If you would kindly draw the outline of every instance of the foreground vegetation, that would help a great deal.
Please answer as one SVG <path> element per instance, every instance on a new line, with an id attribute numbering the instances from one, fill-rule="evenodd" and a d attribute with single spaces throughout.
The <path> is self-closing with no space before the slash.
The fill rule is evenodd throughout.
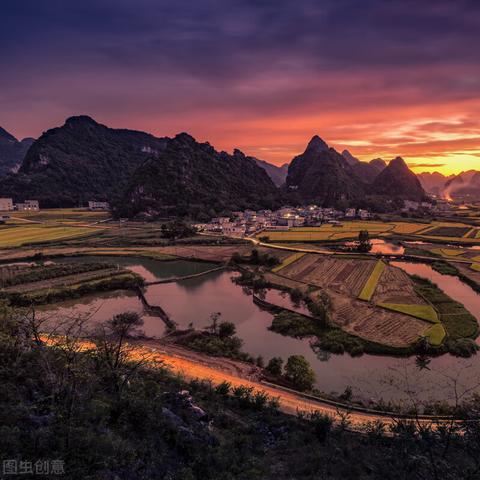
<path id="1" fill-rule="evenodd" d="M 455 412 L 462 420 L 459 424 L 451 423 L 439 430 L 398 419 L 390 428 L 378 422 L 366 425 L 362 435 L 350 432 L 350 421 L 348 413 L 335 425 L 329 417 L 316 413 L 310 414 L 299 412 L 297 417 L 281 414 L 275 400 L 249 388 L 187 380 L 169 373 L 161 364 L 153 365 L 145 358 L 129 359 L 130 347 L 125 342 L 140 324 L 138 318 L 130 314 L 117 315 L 95 334 L 92 348 L 87 351 L 81 350 L 77 335 L 83 334 L 80 326 L 65 339 L 48 348 L 40 339 L 32 316 L 3 308 L 0 317 L 0 377 L 3 387 L 0 397 L 1 449 L 3 458 L 36 462 L 39 458 L 60 460 L 67 479 L 130 479 L 134 480 L 158 478 L 199 479 L 325 479 L 473 479 L 480 475 L 480 432 L 477 422 L 467 421 L 478 415 L 480 401 L 475 398 L 468 404 L 458 406 Z M 302 368 L 302 362 L 297 359 L 291 361 L 290 375 Z"/>

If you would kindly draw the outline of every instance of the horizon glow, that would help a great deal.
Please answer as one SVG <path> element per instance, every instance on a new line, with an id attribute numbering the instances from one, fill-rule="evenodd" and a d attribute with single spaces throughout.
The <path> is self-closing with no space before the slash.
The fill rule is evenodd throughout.
<path id="1" fill-rule="evenodd" d="M 301 0 L 293 3 L 286 0 L 182 0 L 178 2 L 145 0 L 84 0 L 81 4 L 51 0 L 4 0 L 0 19 L 1 61 L 6 67 L 0 76 L 0 125 L 18 138 L 39 136 L 45 130 L 62 125 L 68 116 L 85 114 L 110 127 L 142 130 L 158 136 L 171 136 L 183 131 L 222 150 L 240 149 L 246 154 L 280 165 L 303 152 L 311 137 L 317 134 L 339 151 L 346 149 L 361 160 L 402 156 L 415 172 L 437 171 L 447 175 L 480 167 L 480 49 L 473 47 L 480 44 L 480 3 L 467 0 L 430 2 L 366 0 Z"/>

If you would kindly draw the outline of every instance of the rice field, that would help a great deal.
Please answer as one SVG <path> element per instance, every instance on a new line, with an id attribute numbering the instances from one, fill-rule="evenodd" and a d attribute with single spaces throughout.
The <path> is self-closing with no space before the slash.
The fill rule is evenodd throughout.
<path id="1" fill-rule="evenodd" d="M 19 220 L 47 223 L 66 222 L 92 222 L 104 220 L 110 217 L 110 213 L 103 211 L 90 211 L 86 209 L 53 209 L 41 210 L 36 212 L 32 211 L 28 212 L 10 212 L 10 216 L 12 217 L 12 221 Z"/>
<path id="2" fill-rule="evenodd" d="M 84 227 L 68 226 L 43 226 L 33 225 L 23 226 L 0 227 L 0 247 L 18 247 L 26 244 L 35 243 L 51 242 L 56 241 L 79 237 L 87 235 L 93 235 L 102 230 Z"/>
<path id="3" fill-rule="evenodd" d="M 385 269 L 385 265 L 380 259 L 375 266 L 373 271 L 360 294 L 358 298 L 361 300 L 370 301 L 374 293 L 378 283 Z"/>
<path id="4" fill-rule="evenodd" d="M 452 249 L 443 248 L 439 249 L 432 249 L 431 251 L 444 257 L 454 257 L 462 255 L 466 253 L 466 250 L 458 249 Z"/>
<path id="5" fill-rule="evenodd" d="M 400 304 L 379 304 L 380 307 L 397 312 L 406 314 L 413 317 L 433 323 L 439 323 L 440 321 L 437 313 L 434 308 L 430 305 L 426 304 L 422 305 Z"/>
<path id="6" fill-rule="evenodd" d="M 315 227 L 294 227 L 284 231 L 263 231 L 257 236 L 268 237 L 271 242 L 319 242 L 349 240 L 357 238 L 360 231 L 367 230 L 371 237 L 389 237 L 397 235 L 404 235 L 421 239 L 431 238 L 436 240 L 455 241 L 467 243 L 478 243 L 480 238 L 480 230 L 471 226 L 459 223 L 447 222 L 418 223 L 412 222 L 402 222 L 346 221 L 339 224 L 325 224 Z"/>
<path id="7" fill-rule="evenodd" d="M 286 258 L 281 264 L 271 270 L 275 273 L 278 272 L 289 265 L 295 262 L 301 258 L 306 254 L 304 253 L 299 252 L 292 255 Z"/>
<path id="8" fill-rule="evenodd" d="M 434 325 L 427 330 L 426 335 L 430 344 L 433 346 L 440 346 L 445 338 L 446 334 L 445 330 L 442 324 L 438 323 Z"/>

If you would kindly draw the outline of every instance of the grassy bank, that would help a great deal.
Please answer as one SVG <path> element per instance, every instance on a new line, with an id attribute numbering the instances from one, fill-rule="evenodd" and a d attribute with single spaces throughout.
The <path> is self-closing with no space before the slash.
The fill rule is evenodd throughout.
<path id="1" fill-rule="evenodd" d="M 443 348 L 455 355 L 464 356 L 468 356 L 477 350 L 476 345 L 473 340 L 479 335 L 479 326 L 475 317 L 461 304 L 455 301 L 447 295 L 433 283 L 426 279 L 414 276 L 415 286 L 416 292 L 428 301 L 435 308 L 439 315 L 439 320 L 445 331 L 446 338 L 444 342 Z M 442 334 L 438 326 L 436 329 L 431 331 L 434 339 L 439 339 Z"/>
<path id="2" fill-rule="evenodd" d="M 82 283 L 70 286 L 47 289 L 25 294 L 1 292 L 0 299 L 6 300 L 13 306 L 24 307 L 51 303 L 66 300 L 79 298 L 89 294 L 113 290 L 132 290 L 143 285 L 144 281 L 141 277 L 133 273 L 128 272 Z"/>

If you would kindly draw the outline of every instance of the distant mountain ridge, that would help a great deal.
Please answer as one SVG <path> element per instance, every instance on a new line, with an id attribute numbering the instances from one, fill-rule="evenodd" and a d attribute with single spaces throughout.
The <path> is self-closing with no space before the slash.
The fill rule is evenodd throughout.
<path id="1" fill-rule="evenodd" d="M 215 214 L 230 209 L 272 206 L 279 193 L 264 168 L 259 167 L 255 160 L 236 150 L 232 156 L 224 152 L 216 152 L 208 143 L 200 144 L 187 134 L 183 133 L 173 138 L 158 138 L 147 133 L 124 129 L 113 129 L 98 123 L 87 115 L 68 118 L 63 126 L 48 130 L 30 148 L 17 173 L 8 175 L 0 185 L 0 196 L 13 197 L 15 201 L 23 200 L 25 196 L 39 200 L 43 208 L 85 205 L 89 200 L 109 200 L 119 215 L 153 214 L 154 210 L 175 214 L 175 204 L 182 205 L 182 213 L 189 214 L 183 206 L 201 206 Z"/>
<path id="2" fill-rule="evenodd" d="M 456 195 L 480 198 L 480 187 L 479 182 L 480 172 L 476 170 L 469 170 L 456 175 L 450 175 L 446 176 L 438 172 L 429 173 L 427 172 L 421 173 L 417 175 L 426 191 L 439 197 L 448 198 L 455 197 Z"/>
<path id="3" fill-rule="evenodd" d="M 349 203 L 358 204 L 370 197 L 380 196 L 392 199 L 421 200 L 428 198 L 415 174 L 409 169 L 404 160 L 399 157 L 391 161 L 388 165 L 381 159 L 375 159 L 369 162 L 362 162 L 353 156 L 349 151 L 345 150 L 340 154 L 334 149 L 329 147 L 317 134 L 310 141 L 304 153 L 294 158 L 289 167 L 286 185 L 290 192 L 296 192 L 297 196 L 306 202 L 314 202 L 325 206 L 329 206 Z"/>
<path id="4" fill-rule="evenodd" d="M 352 168 L 356 175 L 362 180 L 367 183 L 371 183 L 380 172 L 387 166 L 386 162 L 382 159 L 375 159 L 368 162 L 363 162 L 358 159 L 351 154 L 348 150 L 343 150 L 342 155 L 347 161 Z"/>
<path id="5" fill-rule="evenodd" d="M 264 169 L 277 187 L 280 187 L 285 184 L 288 171 L 289 164 L 287 163 L 280 166 L 275 165 L 262 160 L 260 160 L 254 157 L 251 157 L 257 164 L 260 167 Z"/>
<path id="6" fill-rule="evenodd" d="M 465 172 L 457 177 L 444 177 L 440 174 L 414 174 L 400 156 L 389 163 L 377 158 L 368 162 L 360 161 L 346 149 L 340 154 L 317 135 L 313 136 L 303 153 L 295 157 L 290 163 L 277 166 L 235 150 L 233 154 L 216 151 L 209 143 L 199 143 L 185 132 L 173 138 L 159 138 L 144 132 L 125 129 L 113 129 L 99 123 L 87 116 L 69 117 L 62 126 L 48 130 L 36 141 L 24 141 L 23 152 L 17 153 L 14 169 L 5 167 L 5 160 L 0 166 L 6 174 L 0 184 L 0 196 L 12 196 L 16 202 L 27 197 L 38 199 L 44 208 L 61 206 L 66 207 L 84 205 L 90 200 L 109 200 L 119 214 L 131 215 L 173 212 L 175 205 L 185 214 L 206 209 L 216 214 L 239 208 L 268 207 L 277 204 L 280 198 L 287 202 L 296 203 L 313 202 L 324 206 L 367 205 L 381 205 L 384 200 L 422 200 L 426 198 L 425 190 L 431 193 L 457 189 L 477 192 L 480 175 L 475 178 L 475 171 Z M 6 131 L 0 128 L 0 146 L 16 149 L 22 144 Z"/>
<path id="7" fill-rule="evenodd" d="M 11 134 L 1 127 L 0 128 L 0 177 L 17 170 L 20 166 L 28 150 L 35 140 L 32 138 L 26 138 L 20 141 L 19 141 Z"/>

